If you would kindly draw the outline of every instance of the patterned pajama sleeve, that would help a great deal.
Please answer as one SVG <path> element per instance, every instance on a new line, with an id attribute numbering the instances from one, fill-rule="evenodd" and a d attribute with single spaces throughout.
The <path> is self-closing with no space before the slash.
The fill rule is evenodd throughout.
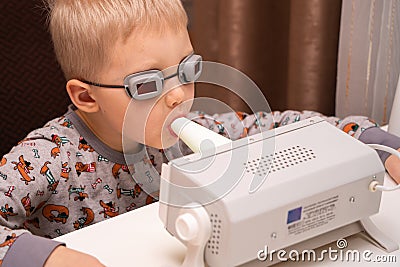
<path id="1" fill-rule="evenodd" d="M 40 210 L 56 189 L 58 184 L 55 177 L 59 177 L 61 168 L 61 163 L 59 159 L 55 160 L 55 153 L 59 156 L 59 149 L 50 141 L 39 137 L 25 140 L 12 149 L 10 153 L 2 157 L 0 164 L 0 221 L 2 228 L 0 232 L 0 260 L 1 266 L 10 266 L 11 262 L 13 266 L 42 266 L 50 253 L 59 243 L 43 237 L 32 235 L 28 229 L 36 228 L 38 224 L 37 210 Z M 20 263 L 25 265 L 18 265 L 14 258 L 21 258 Z M 21 252 L 26 253 L 21 256 Z M 43 257 L 39 254 L 44 253 Z M 39 247 L 41 251 L 37 251 Z"/>
<path id="2" fill-rule="evenodd" d="M 359 138 L 362 132 L 369 128 L 378 126 L 375 122 L 364 116 L 351 116 L 341 119 L 334 117 L 329 117 L 325 116 L 320 113 L 312 111 L 298 111 L 286 110 L 288 111 L 281 112 L 277 111 L 269 113 L 265 112 L 259 112 L 250 115 L 242 112 L 218 114 L 211 116 L 209 116 L 201 112 L 197 112 L 190 115 L 191 119 L 210 129 L 219 133 L 233 140 L 264 131 L 293 123 L 316 116 L 321 117 L 331 124 L 344 131 L 355 138 Z"/>

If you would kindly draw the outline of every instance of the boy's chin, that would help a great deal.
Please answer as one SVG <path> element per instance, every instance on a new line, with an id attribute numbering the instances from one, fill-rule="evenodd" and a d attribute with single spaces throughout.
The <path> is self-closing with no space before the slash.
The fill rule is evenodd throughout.
<path id="1" fill-rule="evenodd" d="M 157 142 L 150 142 L 145 145 L 158 149 L 166 149 L 171 147 L 178 143 L 179 139 L 180 138 L 176 138 L 170 137 L 171 138 L 166 138 Z"/>

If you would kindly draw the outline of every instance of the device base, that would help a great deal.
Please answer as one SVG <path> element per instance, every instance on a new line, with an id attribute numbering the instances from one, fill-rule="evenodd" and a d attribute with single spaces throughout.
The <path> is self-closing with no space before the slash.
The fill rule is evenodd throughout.
<path id="1" fill-rule="evenodd" d="M 368 237 L 369 241 L 378 247 L 389 253 L 390 253 L 400 248 L 397 243 L 396 243 L 380 231 L 370 219 L 371 218 L 365 218 L 361 220 L 350 224 L 320 235 L 289 247 L 283 248 L 284 251 L 288 252 L 293 250 L 298 251 L 301 256 L 301 251 L 314 249 L 347 237 L 360 233 L 364 233 Z M 275 254 L 272 261 L 268 259 L 265 261 L 261 261 L 257 259 L 239 266 L 242 267 L 262 267 L 271 266 L 280 262 Z M 288 257 L 287 253 L 284 257 Z M 335 249 L 340 249 L 336 247 Z"/>

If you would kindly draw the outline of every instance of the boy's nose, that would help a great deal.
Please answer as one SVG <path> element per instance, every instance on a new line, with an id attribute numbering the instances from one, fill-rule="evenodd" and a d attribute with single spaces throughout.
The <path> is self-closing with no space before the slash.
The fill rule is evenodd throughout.
<path id="1" fill-rule="evenodd" d="M 173 89 L 169 91 L 166 95 L 165 99 L 167 106 L 173 108 L 175 107 L 183 102 L 185 94 L 183 89 L 185 88 L 183 86 L 179 86 L 179 87 Z"/>

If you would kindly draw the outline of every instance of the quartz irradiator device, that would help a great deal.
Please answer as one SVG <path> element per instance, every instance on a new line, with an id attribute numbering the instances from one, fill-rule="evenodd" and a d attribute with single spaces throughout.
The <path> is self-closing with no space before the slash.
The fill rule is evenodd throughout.
<path id="1" fill-rule="evenodd" d="M 397 250 L 398 246 L 378 230 L 368 217 L 379 212 L 382 192 L 374 190 L 371 184 L 383 184 L 385 169 L 376 151 L 318 117 L 312 118 L 232 142 L 217 141 L 219 145 L 212 149 L 208 146 L 204 150 L 169 162 L 162 166 L 159 215 L 167 231 L 187 246 L 187 254 L 182 266 L 189 267 L 212 266 L 238 266 L 257 263 L 260 251 L 267 246 L 269 251 L 284 249 L 312 249 L 360 232 L 365 232 L 383 248 L 389 251 Z M 268 266 L 277 262 L 260 262 L 261 266 Z M 198 144 L 192 147 L 202 147 Z"/>

